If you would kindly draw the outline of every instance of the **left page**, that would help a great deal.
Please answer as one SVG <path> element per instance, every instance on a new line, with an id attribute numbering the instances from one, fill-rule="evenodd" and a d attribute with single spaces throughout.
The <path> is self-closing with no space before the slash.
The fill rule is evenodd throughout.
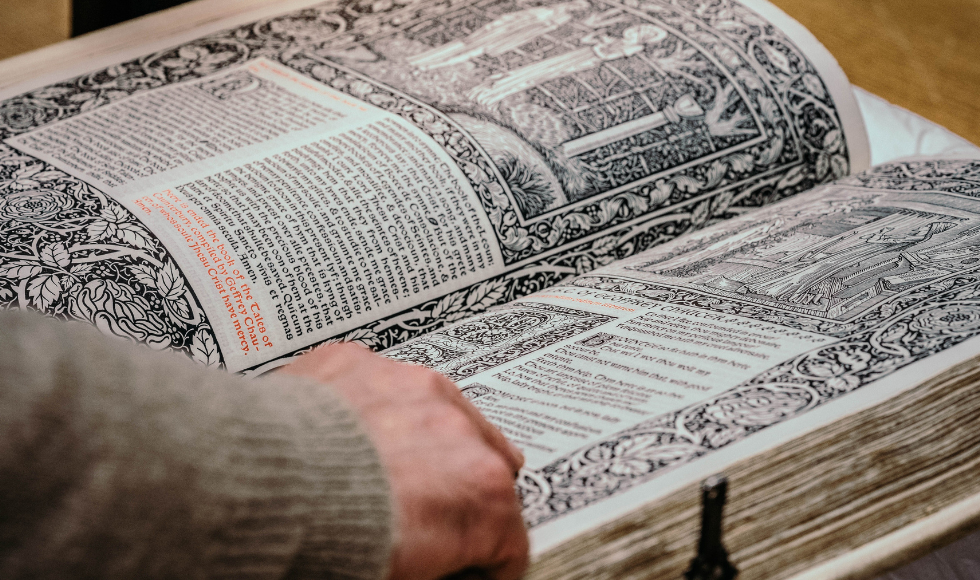
<path id="1" fill-rule="evenodd" d="M 848 83 L 830 56 L 804 29 L 764 1 L 512 2 L 330 3 L 233 28 L 9 97 L 0 104 L 0 192 L 3 196 L 0 299 L 6 307 L 34 308 L 59 317 L 86 320 L 111 333 L 161 348 L 181 349 L 202 363 L 258 373 L 325 339 L 348 339 L 381 349 L 702 227 L 863 168 L 868 158 L 866 136 Z"/>
<path id="2" fill-rule="evenodd" d="M 263 57 L 193 82 L 155 89 L 7 139 L 14 152 L 6 159 L 24 166 L 9 186 L 15 189 L 32 180 L 46 186 L 13 192 L 6 201 L 7 214 L 35 220 L 37 252 L 26 248 L 8 254 L 7 272 L 19 283 L 18 298 L 42 307 L 65 304 L 67 314 L 95 322 L 113 334 L 134 336 L 158 348 L 172 345 L 174 326 L 192 329 L 191 352 L 208 363 L 220 358 L 230 371 L 245 370 L 504 272 L 503 258 L 491 235 L 492 226 L 465 174 L 431 136 L 396 114 L 335 90 Z M 62 204 L 68 195 L 104 205 L 90 218 L 78 217 L 47 226 L 48 201 Z M 64 192 L 47 184 L 73 178 L 78 180 Z M 60 168 L 43 170 L 26 155 Z"/>

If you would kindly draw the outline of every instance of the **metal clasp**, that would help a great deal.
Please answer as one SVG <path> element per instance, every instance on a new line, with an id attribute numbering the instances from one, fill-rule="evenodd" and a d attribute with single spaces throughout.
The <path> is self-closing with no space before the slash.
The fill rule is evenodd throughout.
<path id="1" fill-rule="evenodd" d="M 697 555 L 691 562 L 690 568 L 684 574 L 685 580 L 733 580 L 738 574 L 738 570 L 730 563 L 727 552 L 723 545 L 722 538 L 723 509 L 726 501 L 727 485 L 727 478 L 720 474 L 707 478 L 702 485 L 702 507 L 701 530 Z"/>

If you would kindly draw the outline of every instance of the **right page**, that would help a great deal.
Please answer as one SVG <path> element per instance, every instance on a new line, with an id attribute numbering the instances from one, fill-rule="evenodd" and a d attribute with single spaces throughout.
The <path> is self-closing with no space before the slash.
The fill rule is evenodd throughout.
<path id="1" fill-rule="evenodd" d="M 451 376 L 482 412 L 525 451 L 527 462 L 520 484 L 537 553 L 734 462 L 901 392 L 980 352 L 980 289 L 980 161 L 915 160 L 886 165 L 683 238 L 386 352 L 391 357 L 429 365 Z"/>

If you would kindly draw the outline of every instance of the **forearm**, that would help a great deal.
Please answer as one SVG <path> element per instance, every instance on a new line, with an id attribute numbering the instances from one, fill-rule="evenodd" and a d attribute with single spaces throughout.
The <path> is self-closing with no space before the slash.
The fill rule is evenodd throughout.
<path id="1" fill-rule="evenodd" d="M 388 491 L 376 452 L 345 406 L 324 386 L 283 376 L 255 381 L 197 367 L 179 357 L 163 355 L 101 337 L 92 329 L 56 323 L 17 313 L 0 313 L 0 515 L 0 577 L 173 577 L 299 578 L 310 576 L 373 578 L 382 575 L 389 559 L 391 524 Z"/>

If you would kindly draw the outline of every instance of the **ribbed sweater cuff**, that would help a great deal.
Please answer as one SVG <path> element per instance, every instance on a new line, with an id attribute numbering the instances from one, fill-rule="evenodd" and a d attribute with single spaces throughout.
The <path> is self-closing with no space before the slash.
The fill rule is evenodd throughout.
<path id="1" fill-rule="evenodd" d="M 0 578 L 165 578 L 259 580 L 322 578 L 380 579 L 386 574 L 392 541 L 392 511 L 386 478 L 377 453 L 352 412 L 328 386 L 283 375 L 251 381 L 219 371 L 200 368 L 183 357 L 163 354 L 105 338 L 93 328 L 67 324 L 20 312 L 0 313 L 0 474 L 0 514 Z"/>
<path id="2" fill-rule="evenodd" d="M 376 451 L 354 413 L 331 392 L 325 392 L 322 385 L 307 383 L 305 391 L 312 421 L 300 435 L 303 446 L 323 499 L 310 504 L 309 521 L 299 553 L 293 562 L 288 578 L 294 580 L 310 578 L 365 579 L 383 578 L 387 575 L 393 532 L 393 513 L 388 483 Z"/>

